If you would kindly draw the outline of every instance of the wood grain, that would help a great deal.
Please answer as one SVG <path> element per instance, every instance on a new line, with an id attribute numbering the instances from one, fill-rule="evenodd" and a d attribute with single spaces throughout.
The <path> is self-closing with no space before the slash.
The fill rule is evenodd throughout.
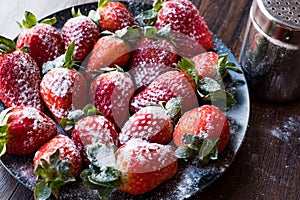
<path id="1" fill-rule="evenodd" d="M 248 199 L 252 200 L 256 199 L 261 200 L 293 200 L 300 199 L 300 169 L 300 101 L 291 102 L 284 104 L 274 104 L 258 100 L 251 95 L 251 115 L 246 138 L 240 151 L 235 161 L 229 169 L 215 182 L 191 199 L 234 200 Z M 241 48 L 242 40 L 247 21 L 249 11 L 252 0 L 195 0 L 193 1 L 203 15 L 212 31 L 230 48 L 235 56 L 238 57 Z M 15 22 L 23 18 L 24 9 L 32 10 L 40 18 L 65 7 L 78 4 L 84 2 L 92 2 L 88 0 L 65 1 L 59 0 L 33 0 L 29 1 L 17 0 L 1 0 L 0 5 L 0 34 L 12 37 L 18 35 L 18 28 Z M 2 166 L 0 166 L 0 199 L 33 199 L 32 193 L 10 176 Z"/>

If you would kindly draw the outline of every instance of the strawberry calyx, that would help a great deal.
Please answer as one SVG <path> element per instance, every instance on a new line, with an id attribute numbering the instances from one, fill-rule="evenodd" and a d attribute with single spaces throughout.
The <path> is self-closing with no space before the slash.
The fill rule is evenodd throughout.
<path id="1" fill-rule="evenodd" d="M 137 42 L 141 39 L 142 35 L 142 28 L 136 25 L 134 25 L 132 26 L 123 28 L 123 29 L 118 30 L 114 33 L 111 33 L 117 37 L 121 38 L 123 40 L 132 47 L 134 47 Z M 106 33 L 108 32 L 106 31 L 105 31 Z"/>
<path id="2" fill-rule="evenodd" d="M 21 22 L 17 22 L 18 25 L 21 29 L 26 28 L 31 28 L 37 25 L 37 19 L 35 15 L 31 12 L 29 11 L 25 11 L 24 15 L 25 17 L 26 18 L 22 20 L 22 24 Z M 53 17 L 51 18 L 42 20 L 41 23 L 46 24 L 52 25 L 56 23 L 57 21 L 55 17 Z"/>
<path id="3" fill-rule="evenodd" d="M 228 61 L 228 59 L 229 55 L 227 54 L 221 54 L 223 55 L 218 55 L 218 64 L 219 72 L 222 78 L 223 78 L 227 75 L 229 71 L 231 71 L 241 74 L 242 72 L 241 70 L 236 67 L 235 63 Z"/>
<path id="4" fill-rule="evenodd" d="M 164 3 L 164 0 L 155 0 L 153 3 L 152 8 L 141 13 L 135 17 L 136 22 L 137 21 L 140 26 L 144 26 L 149 25 L 151 26 L 155 24 L 159 10 L 162 8 L 162 4 Z"/>
<path id="5" fill-rule="evenodd" d="M 159 104 L 166 112 L 172 120 L 174 120 L 173 121 L 175 125 L 181 116 L 181 110 L 182 98 L 180 97 L 177 98 L 174 98 L 170 99 L 164 106 L 164 102 L 160 102 Z"/>
<path id="6" fill-rule="evenodd" d="M 195 63 L 191 60 L 187 58 L 183 57 L 182 57 L 181 61 L 178 62 L 178 67 L 189 76 L 193 79 L 197 87 L 197 92 L 201 99 L 205 102 L 209 102 L 218 107 L 222 110 L 225 110 L 231 108 L 236 102 L 233 95 L 225 90 L 222 86 L 221 83 L 214 79 L 208 77 L 200 78 L 199 77 L 197 69 L 195 67 Z M 230 68 L 225 68 L 228 69 Z"/>
<path id="7" fill-rule="evenodd" d="M 92 145 L 88 145 L 86 151 L 89 159 L 91 163 L 88 169 L 83 170 L 80 176 L 83 181 L 83 183 L 91 189 L 97 190 L 99 195 L 100 199 L 107 199 L 110 195 L 114 188 L 118 187 L 122 184 L 120 180 L 121 172 L 116 169 L 115 165 L 116 161 L 115 154 L 117 148 L 112 144 L 108 146 L 100 144 L 94 144 Z M 111 161 L 110 165 L 102 163 L 107 163 L 107 159 Z"/>
<path id="8" fill-rule="evenodd" d="M 7 125 L 8 120 L 11 115 L 10 113 L 13 108 L 14 107 L 11 107 L 4 110 L 0 113 L 0 157 L 5 154 L 6 150 L 6 143 L 9 132 L 8 134 L 8 123 Z"/>
<path id="9" fill-rule="evenodd" d="M 75 125 L 76 122 L 83 118 L 89 116 L 100 115 L 104 116 L 103 115 L 100 111 L 98 111 L 96 107 L 91 104 L 87 104 L 82 110 L 76 110 L 70 111 L 67 117 L 63 118 L 60 122 L 61 127 L 65 130 L 67 131 L 73 129 Z"/>
<path id="10" fill-rule="evenodd" d="M 166 40 L 170 42 L 175 46 L 172 37 L 170 36 L 171 26 L 170 24 L 166 25 L 166 26 L 159 30 L 157 30 L 157 28 L 153 26 L 147 26 L 141 27 L 137 25 L 134 25 L 130 27 L 126 27 L 120 30 L 118 30 L 114 33 L 112 33 L 108 31 L 104 31 L 100 34 L 110 35 L 114 35 L 120 38 L 130 45 L 131 47 L 135 47 L 136 43 L 144 37 L 149 38 L 156 40 L 160 40 L 161 39 Z"/>
<path id="11" fill-rule="evenodd" d="M 99 0 L 98 3 L 98 7 L 102 7 L 106 5 L 108 3 L 112 1 L 110 0 Z"/>
<path id="12" fill-rule="evenodd" d="M 175 152 L 175 156 L 182 159 L 191 160 L 198 167 L 202 167 L 206 165 L 210 160 L 216 160 L 218 157 L 218 150 L 217 145 L 218 147 L 219 138 L 217 139 L 210 139 L 208 138 L 208 134 L 202 132 L 198 135 L 197 135 L 189 133 L 184 134 L 182 138 L 182 142 L 187 146 L 179 146 Z"/>
<path id="13" fill-rule="evenodd" d="M 60 154 L 58 148 L 54 153 L 50 155 L 49 160 L 50 161 L 47 161 L 43 159 L 42 158 L 40 162 L 38 162 L 34 170 L 34 173 L 40 181 L 36 186 L 34 190 L 34 195 L 35 199 L 48 199 L 51 195 L 52 193 L 57 199 L 59 192 L 59 188 L 63 185 L 67 183 L 76 181 L 74 177 L 70 177 L 69 172 L 70 174 L 71 165 L 66 158 L 64 159 L 60 159 Z"/>
<path id="14" fill-rule="evenodd" d="M 72 7 L 71 12 L 73 18 L 80 16 L 82 16 L 82 14 L 79 8 L 77 11 L 77 13 L 74 7 Z"/>
<path id="15" fill-rule="evenodd" d="M 3 36 L 0 36 L 0 56 L 4 54 L 9 53 L 15 50 L 16 50 L 16 43 L 12 40 Z"/>
<path id="16" fill-rule="evenodd" d="M 73 66 L 77 66 L 73 58 L 74 57 L 75 41 L 73 41 L 68 47 L 65 54 L 62 55 L 58 57 L 51 61 L 49 61 L 43 64 L 42 69 L 42 74 L 44 75 L 50 71 L 55 68 L 64 68 L 73 69 Z"/>

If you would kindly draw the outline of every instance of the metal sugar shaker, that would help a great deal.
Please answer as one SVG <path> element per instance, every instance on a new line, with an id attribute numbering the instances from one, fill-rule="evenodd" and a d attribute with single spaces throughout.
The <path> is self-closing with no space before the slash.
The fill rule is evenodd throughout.
<path id="1" fill-rule="evenodd" d="M 300 0 L 254 0 L 251 7 L 247 27 L 239 60 L 244 71 L 251 94 L 268 101 L 280 102 L 284 102 L 296 99 L 300 97 Z"/>

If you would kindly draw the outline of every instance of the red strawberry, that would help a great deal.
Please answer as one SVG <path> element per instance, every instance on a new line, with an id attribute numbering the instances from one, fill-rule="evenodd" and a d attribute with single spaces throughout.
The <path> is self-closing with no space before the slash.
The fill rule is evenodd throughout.
<path id="1" fill-rule="evenodd" d="M 54 121 L 40 111 L 32 107 L 22 106 L 17 106 L 6 109 L 0 113 L 0 156 L 4 154 L 5 152 L 18 155 L 28 155 L 35 152 L 38 148 L 49 140 L 56 135 L 57 131 L 56 125 Z"/>
<path id="2" fill-rule="evenodd" d="M 73 129 L 72 134 L 72 138 L 81 153 L 81 155 L 86 164 L 90 164 L 86 154 L 86 146 L 93 144 L 103 144 L 107 146 L 112 143 L 117 146 L 119 146 L 118 134 L 113 124 L 107 119 L 92 105 L 88 104 L 83 110 L 76 110 L 69 113 L 68 117 L 62 120 L 60 124 L 65 130 Z"/>
<path id="3" fill-rule="evenodd" d="M 87 86 L 86 81 L 83 75 L 77 71 L 72 69 L 74 63 L 72 57 L 74 50 L 74 41 L 69 47 L 66 54 L 65 59 L 65 63 L 60 64 L 64 66 L 56 66 L 57 68 L 52 69 L 44 75 L 40 85 L 40 92 L 43 99 L 46 105 L 49 109 L 57 121 L 60 122 L 63 118 L 67 117 L 68 113 L 72 110 L 78 109 L 82 109 L 86 105 L 87 101 Z"/>
<path id="4" fill-rule="evenodd" d="M 182 97 L 182 111 L 184 112 L 192 108 L 197 107 L 198 103 L 197 97 L 195 93 L 196 86 L 192 79 L 186 73 L 178 71 L 169 71 L 159 76 L 147 87 L 141 92 L 136 95 L 132 100 L 130 106 L 131 111 L 134 113 L 140 109 L 149 105 L 153 104 L 157 104 L 162 101 L 166 102 L 173 98 Z"/>
<path id="5" fill-rule="evenodd" d="M 88 57 L 85 64 L 85 70 L 87 79 L 90 83 L 94 78 L 96 78 L 99 73 L 100 69 L 116 65 L 123 67 L 126 65 L 130 57 L 130 52 L 131 50 L 129 45 L 120 38 L 113 35 L 109 35 L 111 36 L 105 36 L 99 39 L 96 43 L 91 53 Z"/>
<path id="6" fill-rule="evenodd" d="M 80 174 L 82 165 L 82 160 L 80 156 L 80 153 L 73 141 L 66 136 L 62 135 L 57 135 L 49 141 L 42 146 L 35 154 L 33 161 L 34 161 L 34 172 L 37 177 L 40 181 L 36 186 L 34 193 L 35 199 L 48 199 L 52 193 L 57 197 L 59 192 L 59 188 L 66 183 L 75 181 L 75 177 L 76 177 Z"/>
<path id="7" fill-rule="evenodd" d="M 218 54 L 217 54 L 213 52 L 206 52 L 193 57 L 193 58 L 190 59 L 195 63 L 195 67 L 198 72 L 200 78 L 208 77 L 214 79 L 217 77 L 218 73 Z"/>
<path id="8" fill-rule="evenodd" d="M 41 83 L 40 88 L 41 95 L 46 105 L 49 109 L 55 118 L 58 122 L 68 115 L 71 110 L 83 108 L 87 101 L 86 99 L 87 95 L 87 85 L 83 75 L 76 71 L 66 68 L 55 68 L 46 74 L 43 78 Z"/>
<path id="9" fill-rule="evenodd" d="M 100 15 L 100 18 L 98 22 L 100 26 L 102 31 L 106 30 L 112 32 L 125 28 L 125 27 L 134 25 L 135 23 L 134 19 L 132 14 L 124 4 L 120 2 L 111 2 L 111 0 L 99 0 L 98 7 L 98 11 Z"/>
<path id="10" fill-rule="evenodd" d="M 17 106 L 21 105 L 34 107 L 39 110 L 43 111 L 43 105 L 42 100 L 39 93 L 39 85 L 41 80 L 40 73 L 39 69 L 36 63 L 28 54 L 23 52 L 19 50 L 15 50 L 15 42 L 1 36 L 0 37 L 0 98 L 7 107 Z"/>
<path id="11" fill-rule="evenodd" d="M 213 45 L 213 41 L 212 34 L 209 29 L 204 19 L 200 14 L 199 11 L 193 3 L 189 0 L 172 0 L 168 1 L 165 1 L 162 6 L 157 15 L 157 20 L 155 26 L 159 29 L 171 23 L 171 28 L 173 32 L 173 36 L 176 42 L 178 48 L 179 54 L 183 54 L 185 56 L 189 56 L 197 54 L 202 51 L 201 46 L 207 50 L 212 49 Z M 199 46 L 193 45 L 196 42 Z"/>
<path id="12" fill-rule="evenodd" d="M 172 140 L 173 126 L 173 118 L 177 116 L 181 110 L 181 99 L 172 99 L 167 103 L 165 107 L 158 105 L 149 106 L 141 109 L 136 113 L 132 116 L 130 118 L 125 124 L 122 129 L 119 135 L 120 143 L 124 144 L 132 138 L 139 138 L 150 142 L 162 144 L 167 144 Z"/>
<path id="13" fill-rule="evenodd" d="M 177 60 L 177 55 L 175 47 L 169 42 L 165 40 L 161 39 L 143 38 L 138 43 L 132 55 L 130 67 L 130 73 L 132 76 L 137 88 L 141 90 L 152 82 L 156 78 L 160 75 L 167 71 L 168 71 L 174 67 Z"/>
<path id="14" fill-rule="evenodd" d="M 219 55 L 213 52 L 207 52 L 197 55 L 190 59 L 193 61 L 195 65 L 195 69 L 197 70 L 200 79 L 207 78 L 209 78 L 217 80 L 221 80 L 221 78 L 223 78 L 227 75 L 228 71 L 234 71 L 232 72 L 242 73 L 236 66 L 234 63 L 228 61 L 228 54 Z"/>
<path id="15" fill-rule="evenodd" d="M 104 156 L 103 153 L 108 151 L 99 151 L 97 156 L 97 148 L 90 148 L 89 154 L 93 161 L 89 169 L 85 170 L 81 175 L 85 182 L 88 182 L 88 185 L 96 187 L 99 192 L 100 197 L 110 196 L 109 195 L 113 189 L 112 185 L 116 187 L 121 191 L 134 195 L 142 194 L 150 191 L 165 181 L 170 179 L 177 173 L 178 165 L 176 157 L 174 155 L 175 148 L 171 146 L 145 142 L 139 139 L 133 139 L 118 149 L 115 155 L 115 159 L 111 157 L 111 162 L 107 165 L 107 160 L 102 159 L 109 156 L 108 155 Z M 97 173 L 92 174 L 92 171 Z"/>
<path id="16" fill-rule="evenodd" d="M 64 25 L 62 29 L 62 37 L 64 42 L 65 48 L 66 51 L 68 47 L 74 40 L 75 42 L 75 47 L 74 60 L 77 61 L 83 61 L 88 54 L 92 49 L 98 38 L 99 32 L 99 30 L 96 24 L 89 18 L 85 16 L 81 15 L 79 16 L 73 16 L 75 17 L 69 19 Z"/>
<path id="17" fill-rule="evenodd" d="M 49 24 L 44 24 L 47 23 L 52 23 L 57 21 L 54 18 L 50 20 L 44 21 L 46 23 L 37 23 L 36 17 L 30 12 L 26 11 L 25 14 L 25 20 L 23 20 L 23 27 L 19 22 L 19 24 L 23 29 L 19 36 L 17 40 L 17 48 L 30 47 L 30 54 L 40 68 L 42 67 L 43 63 L 54 59 L 63 53 L 63 47 L 62 38 L 60 34 L 57 29 Z"/>
<path id="18" fill-rule="evenodd" d="M 129 116 L 129 109 L 130 100 L 134 93 L 134 85 L 130 77 L 125 73 L 117 71 L 114 71 L 102 74 L 95 79 L 91 84 L 90 89 L 90 95 L 92 102 L 98 110 L 106 116 L 106 118 L 115 123 L 117 127 L 121 127 L 128 118 Z"/>
<path id="19" fill-rule="evenodd" d="M 218 152 L 222 152 L 226 146 L 229 140 L 230 134 L 228 121 L 226 117 L 223 113 L 218 107 L 211 105 L 205 105 L 198 108 L 193 109 L 185 113 L 180 119 L 175 128 L 173 135 L 175 145 L 180 146 L 186 146 L 195 139 L 190 137 L 196 136 L 202 141 L 201 143 L 194 141 L 203 146 L 202 142 L 206 145 L 210 146 L 212 150 L 217 143 Z M 203 140 L 207 139 L 213 140 L 213 142 L 209 141 L 203 141 Z M 209 149 L 206 147 L 206 152 Z M 200 146 L 199 149 L 204 148 Z"/>

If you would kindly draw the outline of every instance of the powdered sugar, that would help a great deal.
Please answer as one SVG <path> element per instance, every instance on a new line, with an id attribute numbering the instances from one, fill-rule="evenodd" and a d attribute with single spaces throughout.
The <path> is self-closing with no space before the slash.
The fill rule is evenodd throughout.
<path id="1" fill-rule="evenodd" d="M 127 142 L 124 146 L 119 149 L 117 153 L 117 163 L 120 168 L 119 170 L 124 172 L 135 173 L 142 173 L 159 170 L 167 166 L 176 161 L 176 157 L 173 155 L 174 151 L 174 147 L 167 145 L 162 145 L 154 143 L 149 143 L 140 139 L 132 139 Z"/>

